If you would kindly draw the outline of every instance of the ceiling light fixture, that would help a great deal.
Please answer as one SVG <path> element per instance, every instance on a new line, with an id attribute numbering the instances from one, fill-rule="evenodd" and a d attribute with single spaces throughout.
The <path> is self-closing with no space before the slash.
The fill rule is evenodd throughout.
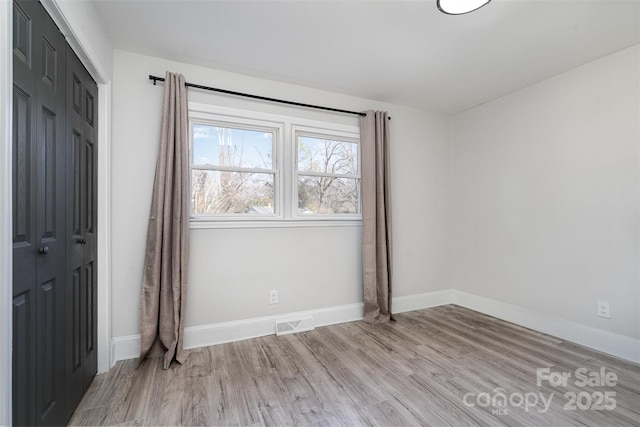
<path id="1" fill-rule="evenodd" d="M 478 9 L 487 4 L 492 0 L 437 0 L 437 6 L 440 11 L 446 14 L 453 15 L 459 15 L 468 13 Z"/>

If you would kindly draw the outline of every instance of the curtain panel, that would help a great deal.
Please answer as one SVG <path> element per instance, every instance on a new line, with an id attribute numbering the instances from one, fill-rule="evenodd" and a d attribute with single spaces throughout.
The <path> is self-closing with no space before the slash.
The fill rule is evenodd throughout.
<path id="1" fill-rule="evenodd" d="M 364 299 L 364 321 L 371 323 L 383 323 L 392 320 L 391 304 L 392 300 L 392 263 L 390 179 L 389 164 L 389 129 L 387 112 L 367 111 L 367 115 L 360 118 L 361 148 L 361 161 L 362 245 L 362 256 Z"/>
<path id="2" fill-rule="evenodd" d="M 186 303 L 189 248 L 189 212 L 190 194 L 189 183 L 187 87 L 183 75 L 166 72 L 160 142 L 156 167 L 146 246 L 141 296 L 141 344 L 140 363 L 148 356 L 163 356 L 164 369 L 168 368 L 173 359 L 183 364 L 189 354 L 183 348 L 184 324 Z"/>

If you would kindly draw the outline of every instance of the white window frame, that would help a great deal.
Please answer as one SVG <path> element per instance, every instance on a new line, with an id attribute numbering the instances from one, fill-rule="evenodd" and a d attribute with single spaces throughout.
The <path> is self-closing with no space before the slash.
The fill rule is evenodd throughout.
<path id="1" fill-rule="evenodd" d="M 192 123 L 274 132 L 273 166 L 276 171 L 274 187 L 274 214 L 190 214 L 190 228 L 197 229 L 233 228 L 312 227 L 352 227 L 361 225 L 361 214 L 298 214 L 297 175 L 298 171 L 297 158 L 297 141 L 296 132 L 326 139 L 334 139 L 358 143 L 358 179 L 360 179 L 360 166 L 361 156 L 359 126 L 342 124 L 219 106 L 189 102 L 189 159 L 190 164 L 189 175 L 191 181 L 192 167 L 203 169 L 200 165 L 192 166 Z"/>
<path id="2" fill-rule="evenodd" d="M 282 197 L 283 192 L 282 183 L 282 159 L 281 161 L 283 127 L 282 123 L 242 118 L 233 118 L 217 115 L 205 114 L 193 112 L 189 118 L 189 151 L 190 189 L 194 169 L 201 170 L 239 172 L 274 174 L 274 213 L 270 214 L 225 213 L 207 214 L 194 214 L 190 209 L 190 219 L 197 221 L 216 221 L 227 220 L 250 221 L 258 219 L 266 220 L 271 219 L 279 219 L 283 218 Z M 237 167 L 193 165 L 193 134 L 192 130 L 194 125 L 202 125 L 215 126 L 233 129 L 240 129 L 271 133 L 273 137 L 272 142 L 272 169 Z"/>
<path id="3" fill-rule="evenodd" d="M 299 175 L 308 176 L 333 176 L 357 180 L 358 196 L 357 214 L 299 214 L 297 207 L 292 211 L 292 219 L 304 221 L 321 219 L 326 221 L 357 220 L 361 220 L 361 149 L 359 133 L 340 131 L 332 129 L 321 128 L 297 125 L 293 125 L 291 145 L 293 150 L 293 173 L 292 182 L 293 192 L 290 197 L 298 204 L 298 179 Z M 304 136 L 321 139 L 340 141 L 357 144 L 358 148 L 357 167 L 357 175 L 337 174 L 310 172 L 299 171 L 298 162 L 298 136 Z"/>

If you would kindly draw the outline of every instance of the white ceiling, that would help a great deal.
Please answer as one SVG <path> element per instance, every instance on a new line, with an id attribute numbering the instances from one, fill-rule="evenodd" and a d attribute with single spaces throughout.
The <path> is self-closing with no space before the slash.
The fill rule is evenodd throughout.
<path id="1" fill-rule="evenodd" d="M 536 82 L 640 42 L 640 0 L 494 0 L 488 5 L 468 15 L 448 16 L 438 12 L 434 0 L 341 1 L 323 0 L 256 1 L 234 0 L 93 0 L 115 48 L 264 78 L 282 81 L 450 114 L 460 112 Z M 193 82 L 207 85 L 211 82 Z"/>

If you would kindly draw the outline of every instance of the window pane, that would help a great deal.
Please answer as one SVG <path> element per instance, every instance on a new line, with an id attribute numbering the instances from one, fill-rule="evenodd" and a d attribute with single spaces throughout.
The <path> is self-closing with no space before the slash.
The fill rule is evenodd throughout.
<path id="1" fill-rule="evenodd" d="M 330 177 L 302 176 L 298 176 L 298 214 L 356 214 L 359 210 L 358 192 L 359 180 L 355 179 Z"/>
<path id="2" fill-rule="evenodd" d="M 298 147 L 298 170 L 324 173 L 347 174 L 356 175 L 358 170 L 358 144 L 349 142 L 324 139 L 302 136 L 297 137 Z"/>
<path id="3" fill-rule="evenodd" d="M 273 161 L 273 133 L 269 132 L 221 127 L 198 124 L 193 124 L 193 165 L 202 165 L 237 167 L 272 169 Z"/>
<path id="4" fill-rule="evenodd" d="M 192 213 L 197 214 L 220 214 L 233 213 L 256 214 L 274 214 L 274 174 L 195 170 L 195 168 L 192 172 Z"/>

